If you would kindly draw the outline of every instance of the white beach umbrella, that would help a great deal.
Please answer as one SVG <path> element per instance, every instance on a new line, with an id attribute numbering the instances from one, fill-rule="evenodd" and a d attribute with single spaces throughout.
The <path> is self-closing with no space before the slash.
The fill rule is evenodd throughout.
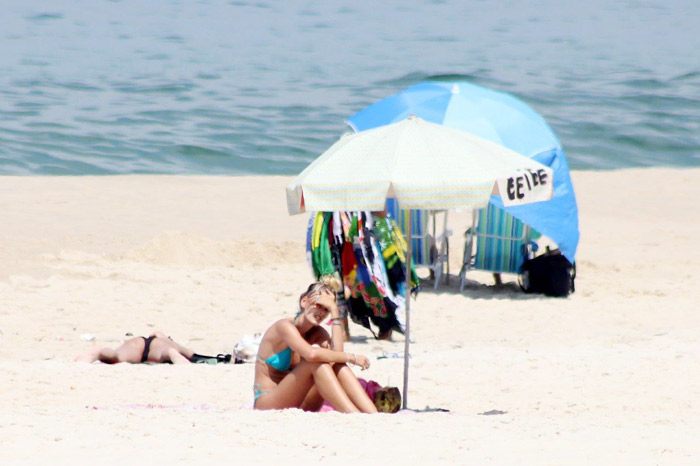
<path id="1" fill-rule="evenodd" d="M 349 211 L 358 210 L 383 211 L 387 197 L 396 197 L 400 209 L 480 208 L 487 205 L 490 196 L 500 194 L 505 206 L 549 200 L 552 195 L 552 169 L 496 144 L 456 129 L 436 124 L 412 116 L 400 122 L 344 136 L 299 174 L 297 178 L 286 187 L 289 214 L 298 214 L 307 211 Z M 403 398 L 403 408 L 407 403 L 410 326 L 410 292 L 406 297 L 406 323 Z M 411 233 L 409 228 L 407 268 L 411 260 Z M 407 272 L 407 283 L 411 275 Z"/>

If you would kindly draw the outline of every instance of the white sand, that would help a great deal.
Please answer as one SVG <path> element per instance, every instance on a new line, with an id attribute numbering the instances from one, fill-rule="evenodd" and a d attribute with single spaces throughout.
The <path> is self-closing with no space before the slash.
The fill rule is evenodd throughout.
<path id="1" fill-rule="evenodd" d="M 429 285 L 419 297 L 414 315 L 409 407 L 445 407 L 450 413 L 404 413 L 378 416 L 252 411 L 252 365 L 187 366 L 107 365 L 72 362 L 75 356 L 94 344 L 116 346 L 129 331 L 138 336 L 159 328 L 199 353 L 229 353 L 243 335 L 264 331 L 267 325 L 294 310 L 297 297 L 311 278 L 302 250 L 307 216 L 287 216 L 282 177 L 188 177 L 168 176 L 0 178 L 0 464 L 116 464 L 121 462 L 231 464 L 296 464 L 309 461 L 331 464 L 566 464 L 698 464 L 700 460 L 700 286 L 700 218 L 695 200 L 700 196 L 700 170 L 652 169 L 573 173 L 582 218 L 576 294 L 565 300 L 523 295 L 512 282 L 496 288 L 488 274 L 474 273 L 465 294 L 459 295 L 455 277 L 435 294 Z M 353 340 L 346 347 L 371 358 L 372 367 L 362 376 L 401 387 L 403 360 L 376 358 L 384 351 L 403 351 L 403 337 L 381 343 L 359 326 L 352 326 Z M 462 237 L 469 213 L 451 213 L 453 276 L 459 268 Z M 93 343 L 80 340 L 87 333 L 97 336 Z M 479 415 L 492 410 L 506 412 L 499 415 Z"/>

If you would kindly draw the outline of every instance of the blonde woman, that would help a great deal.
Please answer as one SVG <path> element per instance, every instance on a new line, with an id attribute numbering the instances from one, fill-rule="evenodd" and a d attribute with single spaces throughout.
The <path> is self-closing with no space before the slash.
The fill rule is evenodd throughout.
<path id="1" fill-rule="evenodd" d="M 360 366 L 363 370 L 369 368 L 369 360 L 362 355 L 345 352 L 343 348 L 343 324 L 336 304 L 334 291 L 325 283 L 314 283 L 300 296 L 299 303 L 300 310 L 295 316 L 282 319 L 272 324 L 264 334 L 260 344 L 255 367 L 254 407 L 261 410 L 272 409 L 298 408 L 309 411 L 317 411 L 325 400 L 340 412 L 349 413 L 355 412 L 376 413 L 377 409 L 364 390 L 348 364 Z M 331 322 L 331 335 L 320 325 L 330 316 Z"/>

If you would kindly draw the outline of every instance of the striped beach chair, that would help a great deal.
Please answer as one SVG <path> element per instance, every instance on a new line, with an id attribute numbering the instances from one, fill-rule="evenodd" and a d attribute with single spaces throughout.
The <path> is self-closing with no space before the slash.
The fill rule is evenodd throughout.
<path id="1" fill-rule="evenodd" d="M 411 225 L 409 225 L 407 211 L 399 209 L 395 198 L 388 198 L 387 203 L 387 211 L 400 227 L 402 232 L 406 238 L 410 227 L 412 235 L 412 257 L 415 265 L 421 265 L 430 268 L 434 277 L 434 287 L 436 290 L 443 276 L 449 281 L 449 237 L 451 233 L 447 228 L 447 210 L 411 210 Z M 442 225 L 438 234 L 438 223 Z"/>
<path id="2" fill-rule="evenodd" d="M 466 281 L 466 273 L 471 269 L 490 271 L 494 273 L 497 283 L 500 283 L 500 273 L 507 273 L 518 274 L 523 263 L 529 254 L 531 236 L 539 235 L 522 222 L 494 205 L 489 203 L 488 207 L 474 211 L 472 227 L 467 230 L 462 267 L 460 271 L 460 293 L 464 288 Z"/>

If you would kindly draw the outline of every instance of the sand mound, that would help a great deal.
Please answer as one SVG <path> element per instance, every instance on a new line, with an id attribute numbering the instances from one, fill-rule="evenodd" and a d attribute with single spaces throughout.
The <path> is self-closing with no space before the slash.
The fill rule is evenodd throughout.
<path id="1" fill-rule="evenodd" d="M 221 266 L 235 266 L 239 265 L 254 266 L 262 266 L 274 263 L 291 263 L 304 259 L 304 245 L 300 242 L 283 241 L 279 242 L 260 242 L 236 240 L 224 241 L 214 241 L 208 238 L 193 235 L 177 231 L 170 231 L 159 234 L 143 245 L 128 250 L 122 253 L 111 255 L 107 258 L 114 260 L 141 262 L 162 265 Z"/>

